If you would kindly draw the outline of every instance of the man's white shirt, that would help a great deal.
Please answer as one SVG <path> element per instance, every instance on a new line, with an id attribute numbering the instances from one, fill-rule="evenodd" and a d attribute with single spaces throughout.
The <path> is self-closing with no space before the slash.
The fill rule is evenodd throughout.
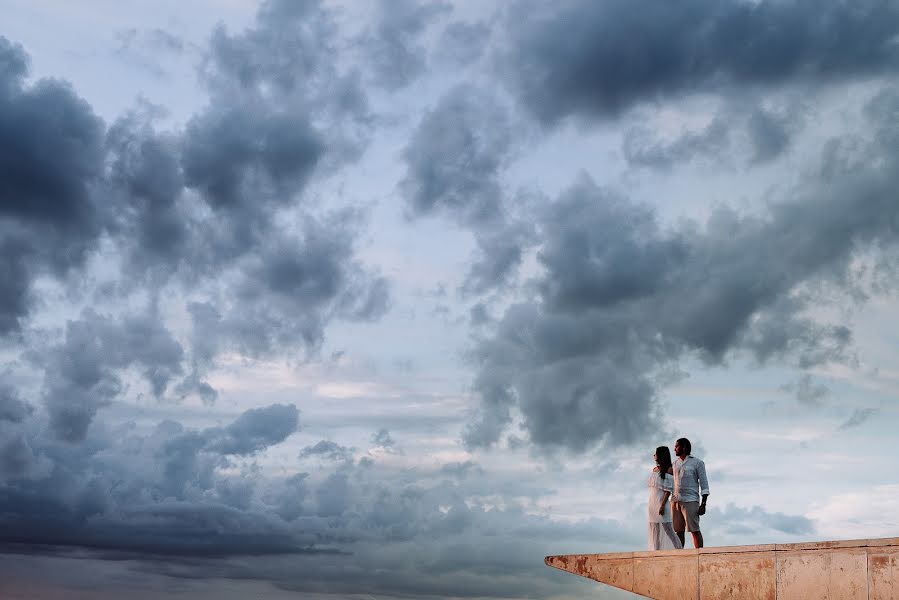
<path id="1" fill-rule="evenodd" d="M 671 500 L 682 502 L 700 501 L 700 495 L 709 495 L 709 489 L 705 465 L 701 459 L 688 455 L 684 461 L 679 456 L 673 463 L 674 481 L 674 491 Z"/>

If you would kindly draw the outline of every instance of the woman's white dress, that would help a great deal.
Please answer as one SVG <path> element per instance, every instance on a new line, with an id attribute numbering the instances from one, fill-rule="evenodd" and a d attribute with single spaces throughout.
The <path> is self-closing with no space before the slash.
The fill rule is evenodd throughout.
<path id="1" fill-rule="evenodd" d="M 649 550 L 681 549 L 682 545 L 673 528 L 672 522 L 670 497 L 666 504 L 664 514 L 660 516 L 659 511 L 665 492 L 673 492 L 673 474 L 668 474 L 662 479 L 661 474 L 654 470 L 650 475 L 648 481 L 649 490 L 648 517 Z"/>

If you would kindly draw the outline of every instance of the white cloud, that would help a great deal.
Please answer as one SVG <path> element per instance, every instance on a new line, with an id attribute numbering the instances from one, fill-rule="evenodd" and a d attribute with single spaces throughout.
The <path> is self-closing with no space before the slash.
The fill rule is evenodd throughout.
<path id="1" fill-rule="evenodd" d="M 899 514 L 896 510 L 896 498 L 899 493 L 899 484 L 883 484 L 860 489 L 850 492 L 835 494 L 813 503 L 812 508 L 806 515 L 816 521 L 819 533 L 825 539 L 848 539 L 894 537 L 899 536 Z M 834 480 L 840 478 L 838 473 L 833 475 Z"/>

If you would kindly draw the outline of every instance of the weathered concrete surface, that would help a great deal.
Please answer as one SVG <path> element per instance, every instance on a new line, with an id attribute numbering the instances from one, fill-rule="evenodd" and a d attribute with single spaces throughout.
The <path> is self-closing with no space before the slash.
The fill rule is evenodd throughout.
<path id="1" fill-rule="evenodd" d="M 685 557 L 678 556 L 672 552 L 654 552 L 652 553 L 635 553 L 634 561 L 634 581 L 632 591 L 650 598 L 655 598 L 663 600 L 678 600 L 682 598 L 698 598 L 698 579 L 696 575 L 697 557 Z M 657 554 L 661 556 L 642 556 L 642 554 Z"/>
<path id="2" fill-rule="evenodd" d="M 899 538 L 874 539 L 724 547 L 651 552 L 549 556 L 544 559 L 547 565 L 657 600 L 715 600 L 726 598 L 753 600 L 784 600 L 798 598 L 811 598 L 823 600 L 899 600 Z"/>
<path id="3" fill-rule="evenodd" d="M 698 579 L 701 584 L 698 597 L 702 600 L 717 600 L 725 598 L 755 598 L 771 600 L 776 599 L 776 584 L 775 561 L 771 551 L 762 551 L 758 552 L 743 552 L 708 554 L 700 557 Z"/>

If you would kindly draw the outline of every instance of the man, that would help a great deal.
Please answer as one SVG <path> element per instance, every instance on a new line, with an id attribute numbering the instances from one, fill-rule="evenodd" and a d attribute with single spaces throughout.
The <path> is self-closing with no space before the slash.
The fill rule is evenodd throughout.
<path id="1" fill-rule="evenodd" d="M 699 524 L 699 517 L 705 514 L 709 489 L 705 465 L 703 461 L 690 455 L 692 449 L 690 441 L 686 438 L 680 438 L 675 443 L 674 450 L 677 457 L 673 464 L 674 484 L 674 489 L 672 497 L 672 515 L 673 527 L 683 546 L 685 546 L 685 528 L 691 532 L 695 548 L 702 548 L 704 543 Z"/>

